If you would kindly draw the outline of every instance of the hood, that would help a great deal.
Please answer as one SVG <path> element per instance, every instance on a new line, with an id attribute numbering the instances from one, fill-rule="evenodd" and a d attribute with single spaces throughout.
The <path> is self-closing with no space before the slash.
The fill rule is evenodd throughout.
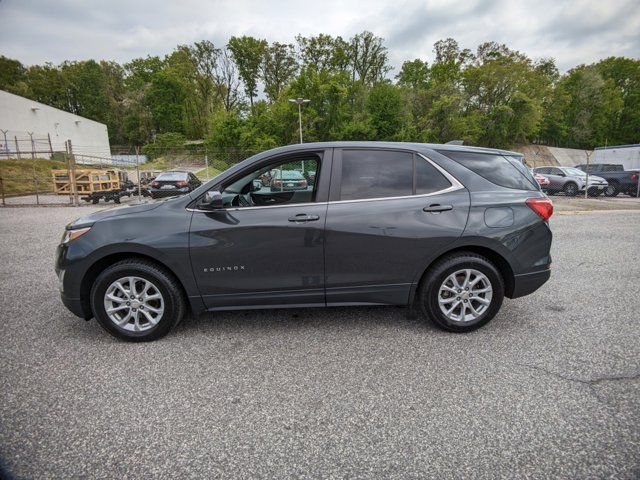
<path id="1" fill-rule="evenodd" d="M 603 178 L 598 176 L 593 175 L 589 175 L 589 182 L 593 182 L 591 181 L 598 182 L 605 182 L 607 181 Z"/>
<path id="2" fill-rule="evenodd" d="M 72 222 L 68 226 L 68 228 L 80 228 L 80 227 L 92 225 L 97 222 L 108 218 L 149 211 L 157 208 L 164 202 L 160 201 L 147 203 L 137 204 L 123 205 L 111 208 L 101 210 L 80 218 Z"/>

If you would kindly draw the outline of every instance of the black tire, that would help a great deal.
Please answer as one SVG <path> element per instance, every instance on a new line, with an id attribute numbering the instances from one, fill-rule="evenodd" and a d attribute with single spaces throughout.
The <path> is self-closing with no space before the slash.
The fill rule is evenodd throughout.
<path id="1" fill-rule="evenodd" d="M 99 202 L 99 198 L 94 198 L 91 200 L 93 204 L 98 204 Z"/>
<path id="2" fill-rule="evenodd" d="M 115 196 L 114 198 L 113 196 L 113 200 L 115 204 L 120 204 L 121 202 L 120 196 Z"/>
<path id="3" fill-rule="evenodd" d="M 572 197 L 577 195 L 579 191 L 578 189 L 578 185 L 576 183 L 572 182 L 568 182 L 564 185 L 563 190 L 566 196 L 570 196 Z"/>
<path id="4" fill-rule="evenodd" d="M 610 197 L 615 197 L 620 193 L 619 188 L 619 187 L 614 181 L 613 183 L 609 183 L 609 185 L 605 188 L 604 193 L 605 196 Z"/>
<path id="5" fill-rule="evenodd" d="M 588 196 L 591 197 L 599 197 L 603 192 L 603 190 L 599 189 L 596 187 L 590 187 L 588 190 Z"/>
<path id="6" fill-rule="evenodd" d="M 163 268 L 150 261 L 139 259 L 131 259 L 118 262 L 107 268 L 97 277 L 91 289 L 90 298 L 91 307 L 95 317 L 103 329 L 115 337 L 127 341 L 135 342 L 152 341 L 160 338 L 167 334 L 173 327 L 179 323 L 186 311 L 186 303 L 181 286 L 174 276 Z M 147 330 L 136 332 L 124 329 L 115 324 L 109 317 L 105 309 L 104 302 L 105 293 L 111 284 L 117 280 L 129 276 L 136 276 L 152 282 L 162 295 L 164 302 L 164 311 L 156 325 Z"/>
<path id="7" fill-rule="evenodd" d="M 424 277 L 420 287 L 418 301 L 423 314 L 437 326 L 447 331 L 458 333 L 466 333 L 477 329 L 488 323 L 499 311 L 504 298 L 504 281 L 500 273 L 493 263 L 483 256 L 469 252 L 460 252 L 445 257 L 433 264 Z M 477 270 L 486 276 L 491 284 L 493 292 L 489 306 L 474 320 L 463 322 L 457 322 L 450 319 L 441 311 L 439 304 L 439 295 L 440 287 L 451 274 L 459 270 L 468 268 Z"/>

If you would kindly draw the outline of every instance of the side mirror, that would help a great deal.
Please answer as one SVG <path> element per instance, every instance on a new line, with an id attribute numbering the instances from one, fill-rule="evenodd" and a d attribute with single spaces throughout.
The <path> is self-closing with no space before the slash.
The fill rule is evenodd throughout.
<path id="1" fill-rule="evenodd" d="M 220 191 L 212 190 L 206 192 L 203 200 L 201 201 L 200 206 L 206 209 L 210 209 L 212 210 L 219 209 L 223 208 L 223 202 L 222 195 Z"/>
<path id="2" fill-rule="evenodd" d="M 263 185 L 260 179 L 254 179 L 252 183 L 251 191 L 254 192 L 260 191 L 262 189 Z"/>

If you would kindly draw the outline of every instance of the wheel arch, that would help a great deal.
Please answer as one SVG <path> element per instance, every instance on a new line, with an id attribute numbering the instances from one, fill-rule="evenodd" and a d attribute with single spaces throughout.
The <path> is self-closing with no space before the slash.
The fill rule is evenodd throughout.
<path id="1" fill-rule="evenodd" d="M 436 257 L 423 269 L 418 282 L 415 282 L 410 293 L 409 304 L 412 305 L 416 297 L 416 293 L 419 289 L 426 275 L 433 265 L 444 257 L 457 253 L 464 252 L 474 253 L 482 256 L 486 258 L 494 264 L 500 273 L 503 279 L 505 287 L 504 295 L 510 299 L 514 291 L 515 283 L 515 275 L 512 267 L 506 258 L 496 250 L 486 246 L 474 245 L 461 245 L 450 249 L 442 253 Z"/>
<path id="2" fill-rule="evenodd" d="M 80 299 L 82 304 L 82 308 L 86 319 L 93 318 L 90 302 L 90 291 L 95 281 L 102 271 L 111 265 L 123 260 L 131 259 L 144 260 L 155 264 L 162 268 L 174 278 L 180 287 L 187 303 L 193 312 L 200 305 L 194 305 L 193 300 L 188 294 L 183 282 L 177 274 L 167 265 L 163 262 L 152 256 L 144 253 L 129 251 L 111 253 L 103 256 L 92 263 L 83 276 L 80 285 Z"/>

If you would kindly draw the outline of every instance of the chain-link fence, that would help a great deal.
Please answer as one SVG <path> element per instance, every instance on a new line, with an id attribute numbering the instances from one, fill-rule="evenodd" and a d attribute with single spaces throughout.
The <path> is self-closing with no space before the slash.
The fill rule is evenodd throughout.
<path id="1" fill-rule="evenodd" d="M 233 165 L 256 153 L 230 149 L 225 151 L 212 150 L 202 143 L 193 143 L 176 149 L 152 145 L 142 147 L 128 146 L 112 146 L 108 157 L 96 147 L 88 145 L 75 145 L 66 140 L 63 151 L 47 137 L 26 134 L 5 139 L 0 135 L 0 193 L 2 206 L 31 205 L 80 205 L 86 203 L 94 204 L 108 202 L 118 203 L 153 199 L 185 194 Z M 623 165 L 607 165 L 594 164 L 571 167 L 549 164 L 551 160 L 538 155 L 526 159 L 543 191 L 553 197 L 605 199 L 639 197 L 638 170 L 625 170 Z"/>
<path id="2" fill-rule="evenodd" d="M 148 145 L 142 148 L 117 146 L 111 149 L 112 155 L 108 157 L 94 147 L 87 145 L 74 145 L 69 141 L 65 142 L 63 151 L 55 150 L 45 138 L 16 138 L 9 149 L 5 144 L 0 145 L 0 193 L 3 206 L 34 205 L 77 205 L 87 203 L 113 202 L 118 203 L 134 201 L 140 198 L 147 200 L 185 194 L 212 178 L 236 163 L 249 157 L 253 153 L 233 150 L 223 151 L 211 151 L 202 144 L 195 144 L 180 148 L 170 148 Z"/>

